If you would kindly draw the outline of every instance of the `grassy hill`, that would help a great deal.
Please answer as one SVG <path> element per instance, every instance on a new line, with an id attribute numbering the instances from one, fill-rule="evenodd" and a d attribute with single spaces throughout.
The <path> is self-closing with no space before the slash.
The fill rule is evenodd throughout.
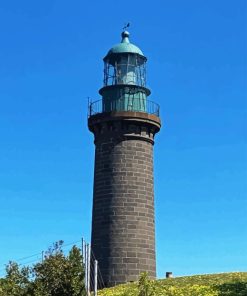
<path id="1" fill-rule="evenodd" d="M 97 294 L 100 296 L 162 296 L 232 296 L 247 296 L 247 272 L 236 272 L 234 273 L 227 273 L 207 275 L 201 275 L 181 277 L 152 281 L 144 279 L 144 282 L 134 283 L 124 285 L 120 285 L 116 287 L 102 290 Z M 139 294 L 141 289 L 144 294 Z"/>

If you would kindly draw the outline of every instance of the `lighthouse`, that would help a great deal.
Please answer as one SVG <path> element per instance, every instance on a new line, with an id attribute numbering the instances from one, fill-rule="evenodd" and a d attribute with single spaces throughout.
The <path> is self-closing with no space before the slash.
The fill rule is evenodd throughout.
<path id="1" fill-rule="evenodd" d="M 151 278 L 156 278 L 155 230 L 153 160 L 153 148 L 155 134 L 159 132 L 161 125 L 159 114 L 159 105 L 148 99 L 151 93 L 146 84 L 146 64 L 147 60 L 140 48 L 131 43 L 129 39 L 129 32 L 125 31 L 121 35 L 122 41 L 110 49 L 104 58 L 104 74 L 103 87 L 98 91 L 102 99 L 89 103 L 88 128 L 94 134 L 95 154 L 92 224 L 91 247 L 98 264 L 105 286 L 109 287 L 124 283 L 138 280 L 140 273 L 146 270 Z"/>

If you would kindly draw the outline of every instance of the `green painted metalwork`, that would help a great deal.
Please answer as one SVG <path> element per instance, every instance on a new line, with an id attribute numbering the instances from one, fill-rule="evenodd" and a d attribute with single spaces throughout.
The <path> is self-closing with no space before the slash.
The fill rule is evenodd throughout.
<path id="1" fill-rule="evenodd" d="M 119 43 L 113 46 L 108 52 L 106 57 L 111 55 L 113 54 L 126 53 L 130 53 L 137 54 L 143 56 L 144 56 L 143 52 L 135 45 L 131 43 L 130 44 L 129 37 L 129 32 L 125 31 L 122 34 L 122 39 L 121 43 Z"/>
<path id="2" fill-rule="evenodd" d="M 101 93 L 102 93 L 103 99 L 103 112 L 118 111 L 133 111 L 146 112 L 146 101 L 147 95 L 145 89 L 146 88 L 132 87 L 131 88 L 127 85 L 123 86 L 125 87 L 108 87 L 107 89 L 103 89 Z"/>
<path id="3" fill-rule="evenodd" d="M 99 92 L 102 96 L 102 112 L 121 111 L 147 112 L 147 98 L 150 94 L 150 90 L 146 88 L 146 58 L 140 49 L 129 41 L 129 33 L 125 30 L 122 34 L 122 41 L 110 49 L 104 59 L 105 66 L 104 71 L 104 85 Z"/>
<path id="4" fill-rule="evenodd" d="M 119 100 L 112 101 L 112 105 L 107 105 L 109 106 L 104 105 L 103 107 L 103 100 L 99 100 L 91 102 L 88 102 L 88 117 L 89 117 L 102 113 L 107 112 L 106 109 L 107 107 L 111 112 L 120 111 L 126 111 L 126 105 L 125 107 L 123 103 L 120 98 Z M 152 101 L 146 100 L 145 101 L 145 109 L 146 109 L 145 113 L 153 115 L 155 115 L 159 118 L 159 109 L 160 109 L 159 105 Z M 128 111 L 139 112 L 140 108 L 137 104 L 132 104 L 132 109 L 130 109 L 130 105 Z"/>

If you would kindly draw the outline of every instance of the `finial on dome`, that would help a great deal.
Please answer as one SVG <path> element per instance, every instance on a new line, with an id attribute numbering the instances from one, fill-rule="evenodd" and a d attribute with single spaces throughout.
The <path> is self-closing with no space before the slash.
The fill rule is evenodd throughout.
<path id="1" fill-rule="evenodd" d="M 120 42 L 125 43 L 130 43 L 129 40 L 129 35 L 130 35 L 128 31 L 126 30 L 129 26 L 130 28 L 130 24 L 129 22 L 124 24 L 126 25 L 123 27 L 123 31 L 121 35 L 122 37 L 122 41 Z"/>
<path id="2" fill-rule="evenodd" d="M 122 40 L 121 43 L 131 43 L 129 41 L 129 37 L 130 33 L 127 31 L 123 31 L 121 35 L 122 36 Z"/>

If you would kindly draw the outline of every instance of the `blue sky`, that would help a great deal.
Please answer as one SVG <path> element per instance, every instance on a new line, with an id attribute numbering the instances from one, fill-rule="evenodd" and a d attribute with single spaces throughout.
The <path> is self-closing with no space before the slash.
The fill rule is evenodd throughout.
<path id="1" fill-rule="evenodd" d="M 156 138 L 155 151 L 155 181 L 157 268 L 159 277 L 163 277 L 167 270 L 178 275 L 246 270 L 247 258 L 247 209 L 246 194 L 247 190 L 246 115 L 247 81 L 247 4 L 246 0 L 170 1 L 166 0 L 140 1 L 67 1 L 61 0 L 25 1 L 11 0 L 0 2 L 0 208 L 0 271 L 9 259 L 13 260 L 41 252 L 55 241 L 62 239 L 67 243 L 78 241 L 83 236 L 89 241 L 90 235 L 94 158 L 93 138 L 87 129 L 87 96 L 99 100 L 98 89 L 102 86 L 103 74 L 103 57 L 111 46 L 119 41 L 124 22 L 131 22 L 131 41 L 139 46 L 148 58 L 148 85 L 152 92 L 150 99 L 160 104 L 163 127 Z"/>

